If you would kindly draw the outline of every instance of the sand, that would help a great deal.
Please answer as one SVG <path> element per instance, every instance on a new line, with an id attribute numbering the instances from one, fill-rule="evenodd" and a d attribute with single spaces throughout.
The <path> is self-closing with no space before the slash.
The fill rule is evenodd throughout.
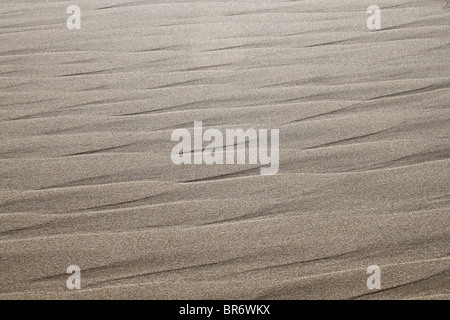
<path id="1" fill-rule="evenodd" d="M 0 5 L 0 137 L 0 299 L 449 299 L 450 241 L 449 196 L 450 122 L 448 108 L 450 90 L 449 13 L 445 1 L 380 0 L 230 1 L 169 0 L 133 1 L 21 1 L 3 0 Z M 205 128 L 280 129 L 280 171 L 274 176 L 261 176 L 259 165 L 174 165 L 171 160 L 171 133 L 178 128 L 192 129 L 194 121 L 202 121 Z M 82 9 L 82 30 L 68 30 L 66 8 L 74 3 Z M 381 6 L 382 30 L 370 31 L 366 27 L 368 5 Z M 69 290 L 66 286 L 68 265 L 80 266 L 82 290 Z M 373 264 L 381 268 L 381 290 L 368 290 L 366 270 Z"/>

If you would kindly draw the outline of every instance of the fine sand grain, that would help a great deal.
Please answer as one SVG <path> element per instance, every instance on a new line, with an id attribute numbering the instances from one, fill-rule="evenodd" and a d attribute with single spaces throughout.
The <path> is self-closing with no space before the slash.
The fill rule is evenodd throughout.
<path id="1" fill-rule="evenodd" d="M 230 1 L 188 0 L 119 0 L 33 1 L 1 0 L 0 11 L 0 299 L 140 299 L 450 299 L 450 193 L 450 114 L 448 110 L 450 93 L 450 13 L 445 1 L 381 0 Z M 172 132 L 178 128 L 190 128 L 201 119 L 205 128 L 280 129 L 280 170 L 275 176 L 261 176 L 259 165 L 176 165 L 171 162 Z M 74 3 L 82 9 L 82 30 L 68 30 L 66 8 Z M 366 24 L 368 5 L 381 6 L 382 30 L 369 31 Z M 82 290 L 69 291 L 66 286 L 67 266 L 81 267 Z M 380 266 L 382 288 L 371 292 L 366 285 L 368 266 Z"/>

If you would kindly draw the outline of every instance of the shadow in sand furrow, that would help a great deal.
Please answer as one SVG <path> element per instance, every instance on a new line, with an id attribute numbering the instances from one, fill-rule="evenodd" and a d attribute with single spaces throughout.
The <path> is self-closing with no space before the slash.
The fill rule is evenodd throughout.
<path id="1" fill-rule="evenodd" d="M 183 72 L 200 71 L 209 70 L 218 68 L 223 67 L 231 66 L 234 64 L 230 63 L 227 63 L 223 64 L 218 64 L 205 66 L 195 67 L 191 68 L 183 69 L 176 70 L 176 72 Z"/>
<path id="2" fill-rule="evenodd" d="M 367 41 L 368 37 L 355 37 L 351 38 L 333 41 L 316 44 L 311 45 L 303 46 L 303 48 L 315 48 L 336 45 L 350 45 L 361 44 L 362 41 L 372 44 L 379 43 L 383 43 L 386 41 L 383 39 L 378 39 L 376 38 L 370 41 Z M 408 35 L 403 35 L 398 38 L 393 39 L 390 41 L 402 41 L 418 39 L 428 39 L 432 33 L 428 32 L 429 33 L 415 33 Z M 371 31 L 374 33 L 380 33 L 384 31 L 391 29 L 389 28 L 383 28 L 383 29 Z"/>
<path id="3" fill-rule="evenodd" d="M 68 134 L 78 131 L 76 130 L 80 130 L 86 126 L 82 125 L 83 126 L 74 126 L 59 128 L 61 129 L 48 130 L 42 133 L 49 136 L 52 135 L 57 135 Z"/>
<path id="4" fill-rule="evenodd" d="M 316 115 L 309 116 L 299 119 L 292 120 L 284 123 L 281 126 L 299 122 L 306 121 L 322 117 L 322 116 L 335 115 L 345 111 L 350 111 L 362 107 L 358 104 L 354 104 L 356 105 L 352 105 L 344 107 L 339 109 L 321 113 Z"/>
<path id="5" fill-rule="evenodd" d="M 206 52 L 213 52 L 230 50 L 237 49 L 256 49 L 272 47 L 273 45 L 266 43 L 268 44 L 246 44 L 242 45 L 230 46 L 218 48 L 210 49 L 204 51 Z"/>
<path id="6" fill-rule="evenodd" d="M 332 45 L 345 44 L 349 44 L 353 42 L 356 43 L 359 41 L 355 41 L 361 39 L 358 37 L 354 37 L 356 38 L 350 38 L 341 40 L 326 42 L 312 45 L 304 46 L 304 48 L 313 48 L 327 46 Z"/>
<path id="7" fill-rule="evenodd" d="M 28 105 L 44 103 L 54 101 L 56 100 L 54 98 L 50 98 L 48 99 L 43 99 L 27 102 L 17 103 L 14 105 L 19 106 Z M 1 104 L 0 107 L 6 107 L 9 105 L 7 104 Z M 18 117 L 17 119 L 19 119 Z"/>
<path id="8" fill-rule="evenodd" d="M 0 76 L 13 75 L 17 75 L 24 74 L 22 73 L 26 70 L 15 70 L 13 71 L 2 72 L 1 71 Z M 5 88 L 7 88 L 6 86 Z"/>
<path id="9" fill-rule="evenodd" d="M 16 30 L 4 32 L 0 32 L 0 35 L 19 34 L 21 34 L 34 31 L 36 26 L 34 24 L 32 25 L 25 25 L 17 28 L 25 28 L 21 30 Z M 61 25 L 58 23 L 48 23 L 50 24 L 46 24 L 45 27 L 42 27 L 41 25 L 40 30 L 43 31 L 51 32 L 57 27 Z"/>
<path id="10" fill-rule="evenodd" d="M 396 127 L 392 127 L 390 128 L 363 135 L 359 135 L 354 137 L 343 139 L 328 143 L 318 145 L 311 147 L 309 147 L 302 150 L 309 150 L 333 146 L 346 144 L 346 142 L 357 142 L 358 140 L 374 136 L 383 133 L 391 131 Z"/>
<path id="11" fill-rule="evenodd" d="M 149 200 L 154 199 L 161 196 L 162 195 L 169 194 L 169 192 L 165 191 L 167 192 L 163 192 L 153 195 L 137 199 L 120 202 L 119 202 L 97 206 L 86 208 L 81 209 L 77 209 L 73 211 L 69 211 L 69 213 L 79 212 L 94 211 L 100 211 L 106 209 L 110 209 L 123 208 L 125 204 L 126 205 L 130 205 Z"/>
<path id="12" fill-rule="evenodd" d="M 0 89 L 6 90 L 17 89 L 21 87 L 26 86 L 30 84 L 30 82 L 26 81 L 28 82 L 24 82 L 16 84 L 6 86 Z"/>
<path id="13" fill-rule="evenodd" d="M 260 218 L 272 216 L 282 213 L 285 213 L 280 211 L 280 208 L 284 207 L 284 205 L 276 204 L 277 205 L 272 205 L 264 207 L 263 209 L 236 217 L 214 221 L 202 224 L 201 223 L 202 226 L 217 225 L 228 223 L 237 222 L 241 222 L 251 220 L 256 218 Z"/>
<path id="14" fill-rule="evenodd" d="M 69 74 L 61 75 L 57 77 L 72 77 L 87 76 L 92 75 L 105 74 L 112 73 L 115 71 L 122 68 L 112 68 L 110 69 L 106 69 L 95 71 L 84 72 Z"/>
<path id="15" fill-rule="evenodd" d="M 136 116 L 143 115 L 147 115 L 151 114 L 160 113 L 167 111 L 169 111 L 175 109 L 175 110 L 179 108 L 179 105 L 175 106 L 163 108 L 161 108 L 150 110 L 142 111 L 130 113 L 116 115 L 119 117 Z"/>
<path id="16" fill-rule="evenodd" d="M 80 107 L 89 106 L 96 106 L 112 104 L 116 103 L 131 102 L 131 101 L 135 102 L 144 101 L 149 99 L 149 97 L 132 97 L 124 95 L 121 98 L 117 97 L 113 98 L 105 99 L 78 104 L 65 107 L 64 109 L 76 109 Z"/>
<path id="17" fill-rule="evenodd" d="M 128 262 L 119 262 L 106 265 L 89 268 L 82 269 L 81 272 L 87 272 L 94 271 L 112 269 L 110 268 L 119 267 L 127 264 L 130 262 L 126 261 Z M 40 277 L 29 280 L 28 282 L 37 282 L 49 280 L 62 278 L 63 277 L 67 278 L 67 273 L 61 273 L 63 274 L 58 274 Z"/>
<path id="18" fill-rule="evenodd" d="M 400 97 L 417 94 L 431 91 L 450 88 L 450 82 L 446 82 L 442 84 L 434 84 L 420 88 L 389 94 L 376 97 L 368 99 L 365 101 L 370 101 L 389 98 L 393 98 Z"/>
<path id="19" fill-rule="evenodd" d="M 85 59 L 80 59 L 64 62 L 60 63 L 63 65 L 81 64 L 88 64 L 93 63 L 99 61 L 99 58 L 89 58 Z"/>
<path id="20" fill-rule="evenodd" d="M 140 53 L 149 52 L 153 52 L 169 50 L 179 50 L 185 47 L 178 45 L 174 45 L 172 46 L 166 46 L 151 48 L 143 49 L 135 51 L 132 52 Z M 167 58 L 163 60 L 171 60 Z"/>
<path id="21" fill-rule="evenodd" d="M 131 73 L 136 70 L 141 71 L 147 67 L 152 67 L 156 63 L 170 60 L 170 58 L 163 58 L 147 61 L 144 65 L 143 63 L 135 64 L 131 64 L 121 67 L 112 68 L 93 71 L 82 72 L 70 74 L 60 75 L 55 78 L 63 78 L 74 77 L 94 75 L 117 74 L 122 72 L 125 73 Z"/>
<path id="22" fill-rule="evenodd" d="M 22 231 L 26 231 L 37 230 L 45 228 L 48 224 L 47 222 L 39 224 L 38 224 L 26 227 L 13 229 L 8 230 L 0 231 L 0 237 L 3 236 L 10 235 L 22 232 Z"/>
<path id="23" fill-rule="evenodd" d="M 97 92 L 102 90 L 106 90 L 110 89 L 110 87 L 106 85 L 101 85 L 97 86 L 89 88 L 84 88 L 78 91 L 79 92 Z"/>
<path id="24" fill-rule="evenodd" d="M 19 49 L 17 50 L 1 51 L 0 54 L 0 56 L 7 56 L 24 55 L 29 55 L 38 53 L 42 53 L 40 50 L 36 49 Z"/>
<path id="25" fill-rule="evenodd" d="M 115 282 L 125 280 L 136 279 L 144 277 L 158 275 L 162 274 L 182 271 L 186 271 L 194 269 L 199 269 L 218 266 L 221 266 L 234 263 L 239 261 L 243 261 L 249 257 L 247 256 L 240 257 L 224 260 L 223 261 L 200 264 L 189 266 L 171 269 L 151 272 L 142 273 L 134 275 L 120 277 L 108 280 L 95 283 L 87 286 L 89 288 L 97 287 L 100 285 L 108 284 L 110 285 Z"/>
<path id="26" fill-rule="evenodd" d="M 406 156 L 381 164 L 370 167 L 368 170 L 375 169 L 391 168 L 419 164 L 437 161 L 450 159 L 450 146 L 449 148 L 442 150 L 433 151 L 429 151 L 421 153 L 418 153 Z"/>
<path id="27" fill-rule="evenodd" d="M 164 229 L 169 230 L 174 227 L 181 228 L 192 228 L 224 224 L 234 222 L 247 222 L 257 218 L 270 218 L 286 213 L 282 211 L 283 205 L 268 204 L 258 204 L 254 207 L 241 212 L 239 205 L 225 206 L 216 211 L 208 209 L 209 214 L 205 215 L 201 204 L 208 203 L 229 204 L 229 201 L 219 201 L 209 200 L 198 202 L 180 202 L 138 206 L 134 207 L 79 213 L 81 214 L 50 216 L 52 215 L 25 214 L 23 215 L 37 220 L 31 225 L 25 221 L 17 221 L 13 215 L 0 216 L 1 220 L 10 225 L 9 229 L 0 232 L 0 242 L 38 239 L 62 236 L 66 237 L 70 236 L 79 237 L 88 236 L 96 234 L 101 236 L 134 232 L 139 233 Z M 224 217 L 232 217 L 227 219 Z"/>
<path id="28" fill-rule="evenodd" d="M 5 121 L 14 121 L 25 120 L 36 119 L 40 119 L 48 117 L 56 116 L 58 112 L 54 111 L 44 111 L 46 112 L 41 112 L 29 115 L 26 115 L 18 117 L 2 120 Z M 54 100 L 52 99 L 49 100 L 45 102 L 48 102 Z"/>
<path id="29" fill-rule="evenodd" d="M 430 48 L 429 51 L 438 50 L 445 49 L 449 49 L 450 47 L 450 43 L 448 43 L 434 47 Z"/>
<path id="30" fill-rule="evenodd" d="M 241 143 L 236 142 L 232 145 L 224 145 L 222 146 L 222 150 L 226 150 L 226 149 L 231 147 L 233 149 L 240 145 L 249 143 L 248 142 L 247 139 L 245 142 Z M 189 152 L 190 154 L 201 153 L 205 152 L 207 149 L 207 147 L 204 147 L 204 148 L 200 150 L 198 149 L 194 149 Z M 206 118 L 205 120 L 207 120 Z"/>
<path id="31" fill-rule="evenodd" d="M 392 129 L 392 133 L 400 133 L 413 132 L 417 130 L 428 130 L 433 127 L 435 130 L 442 128 L 442 134 L 439 139 L 449 139 L 448 133 L 448 129 L 449 117 L 439 116 L 434 118 L 421 120 L 422 121 L 416 121 L 416 123 L 399 125 Z"/>
<path id="32" fill-rule="evenodd" d="M 251 269 L 239 272 L 233 273 L 233 276 L 242 274 L 253 273 L 257 272 L 270 270 L 287 268 L 295 266 L 303 265 L 311 263 L 326 261 L 333 260 L 337 260 L 343 258 L 347 258 L 352 256 L 362 251 L 361 249 L 352 251 L 340 254 L 323 257 L 308 260 L 298 261 L 287 263 L 278 264 L 266 266 L 264 267 Z"/>
<path id="33" fill-rule="evenodd" d="M 277 12 L 272 9 L 257 9 L 259 10 L 244 11 L 240 12 L 226 13 L 223 15 L 226 17 L 233 17 L 249 15 L 268 14 L 275 12 Z M 289 1 L 285 1 L 288 2 L 296 2 L 292 0 L 291 0 Z"/>
<path id="34" fill-rule="evenodd" d="M 399 25 L 395 26 L 387 27 L 383 27 L 383 31 L 397 30 L 401 29 L 414 28 L 420 28 L 430 26 L 435 26 L 440 25 L 444 26 L 448 25 L 439 17 L 435 17 L 437 18 L 433 18 L 425 19 L 421 21 L 416 21 Z"/>
<path id="35" fill-rule="evenodd" d="M 372 297 L 375 295 L 382 295 L 387 292 L 390 291 L 400 288 L 402 288 L 410 286 L 421 283 L 427 281 L 436 279 L 441 279 L 443 284 L 444 283 L 448 283 L 449 278 L 450 274 L 450 270 L 444 270 L 428 277 L 421 278 L 421 279 L 402 284 L 384 289 L 376 290 L 378 291 L 371 292 L 356 296 L 349 298 L 352 300 L 368 297 Z"/>
<path id="36" fill-rule="evenodd" d="M 413 6 L 412 5 L 418 4 L 422 4 L 423 2 L 423 0 L 421 1 L 409 2 L 407 3 L 396 5 L 387 6 L 383 6 L 383 9 L 391 9 L 404 8 L 409 9 Z"/>
<path id="37" fill-rule="evenodd" d="M 225 98 L 223 99 L 212 99 L 196 101 L 187 103 L 179 104 L 165 108 L 161 108 L 150 110 L 136 112 L 116 115 L 120 117 L 125 116 L 130 116 L 143 115 L 161 113 L 177 111 L 191 110 L 191 111 L 200 109 L 201 106 L 204 106 L 209 104 L 214 105 L 221 105 L 222 102 L 229 102 L 230 99 Z M 141 100 L 146 100 L 145 98 Z"/>
<path id="38" fill-rule="evenodd" d="M 320 85 L 324 83 L 329 79 L 321 76 L 316 76 L 318 77 L 309 77 L 301 80 L 297 80 L 286 82 L 272 84 L 260 86 L 259 88 L 261 89 L 270 88 L 276 88 L 295 87 L 307 85 Z M 296 65 L 296 63 L 292 63 L 294 64 L 283 65 L 283 66 Z"/>
<path id="39" fill-rule="evenodd" d="M 255 175 L 259 175 L 261 166 L 257 167 L 240 171 L 232 173 L 220 175 L 218 175 L 210 177 L 191 180 L 183 181 L 179 182 L 183 184 L 194 183 L 212 181 L 216 181 L 226 179 Z"/>
<path id="40" fill-rule="evenodd" d="M 148 1 L 130 1 L 132 2 L 128 2 L 114 5 L 102 7 L 100 7 L 94 10 L 103 10 L 119 8 L 136 6 L 148 4 Z"/>
<path id="41" fill-rule="evenodd" d="M 149 88 L 148 90 L 158 89 L 171 88 L 181 87 L 194 85 L 196 84 L 200 84 L 202 83 L 202 79 L 194 79 L 196 80 L 192 80 L 177 82 L 165 85 L 158 86 Z"/>
<path id="42" fill-rule="evenodd" d="M 75 187 L 80 186 L 89 185 L 89 182 L 92 182 L 98 180 L 105 179 L 109 177 L 111 177 L 111 175 L 99 175 L 101 176 L 97 176 L 89 178 L 85 178 L 71 181 L 60 184 L 53 185 L 37 189 L 40 190 L 45 190 L 63 188 Z"/>
<path id="43" fill-rule="evenodd" d="M 129 144 L 126 144 L 118 146 L 103 148 L 81 152 L 64 155 L 59 156 L 61 157 L 67 157 L 85 155 L 89 155 L 99 153 L 116 150 L 126 147 L 134 145 L 133 143 Z"/>
<path id="44" fill-rule="evenodd" d="M 271 101 L 272 102 L 267 102 L 266 105 L 281 105 L 293 103 L 304 102 L 326 101 L 325 102 L 332 100 L 333 101 L 345 101 L 345 100 L 341 98 L 337 98 L 340 100 L 336 100 L 335 96 L 338 95 L 342 95 L 348 93 L 348 90 L 343 90 L 341 91 L 327 92 L 323 92 L 316 94 L 306 95 L 287 99 Z M 259 104 L 254 105 L 250 104 L 246 106 L 255 106 Z M 331 93 L 333 96 L 331 99 L 330 96 Z M 355 99 L 354 102 L 358 101 L 360 101 Z"/>
<path id="45" fill-rule="evenodd" d="M 179 129 L 187 129 L 191 127 L 192 127 L 193 122 L 191 121 L 187 122 L 181 123 L 180 124 L 174 125 L 169 126 L 160 128 L 159 130 L 164 131 L 174 130 Z M 203 124 L 205 124 L 205 122 L 212 119 L 213 118 L 204 118 L 197 121 L 203 121 Z M 196 152 L 198 151 L 192 150 L 191 149 L 191 154 Z M 203 149 L 201 152 L 202 152 L 205 150 Z"/>

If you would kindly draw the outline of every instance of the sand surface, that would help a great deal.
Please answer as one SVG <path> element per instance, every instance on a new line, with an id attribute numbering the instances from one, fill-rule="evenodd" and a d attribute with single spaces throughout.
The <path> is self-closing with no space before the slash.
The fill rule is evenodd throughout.
<path id="1" fill-rule="evenodd" d="M 450 93 L 450 9 L 444 9 L 445 1 L 382 0 L 228 1 L 189 0 L 29 1 L 1 0 L 0 13 L 0 299 L 73 299 L 113 298 L 138 299 L 450 299 L 450 229 L 449 208 L 450 114 L 448 110 Z M 259 165 L 174 165 L 169 157 L 175 143 L 170 140 L 173 129 L 190 128 L 201 119 L 205 128 L 263 128 L 280 130 L 280 170 L 275 176 L 261 176 Z M 74 3 L 82 9 L 82 30 L 68 30 L 66 8 Z M 82 270 L 82 290 L 68 291 L 66 268 L 77 264 Z M 382 30 L 369 31 L 366 25 L 368 5 L 381 6 Z M 378 264 L 382 273 L 382 290 L 368 291 L 366 268 Z"/>

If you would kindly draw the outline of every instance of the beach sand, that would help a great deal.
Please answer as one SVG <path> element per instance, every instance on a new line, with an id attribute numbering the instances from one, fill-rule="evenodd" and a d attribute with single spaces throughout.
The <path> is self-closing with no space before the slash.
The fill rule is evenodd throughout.
<path id="1" fill-rule="evenodd" d="M 449 215 L 450 97 L 449 14 L 444 1 L 380 0 L 235 1 L 163 0 L 18 1 L 3 0 L 0 5 L 0 177 L 0 299 L 450 299 Z M 202 121 L 204 128 L 280 129 L 280 168 L 277 175 L 261 176 L 259 165 L 176 165 L 171 162 L 172 131 L 179 128 L 193 129 L 194 121 Z M 381 7 L 381 30 L 367 30 L 367 7 L 375 4 Z M 68 265 L 80 266 L 82 290 L 69 290 L 66 286 Z M 381 268 L 381 290 L 367 289 L 367 268 L 373 264 Z M 81 30 L 67 30 L 68 5 L 81 7 Z"/>

